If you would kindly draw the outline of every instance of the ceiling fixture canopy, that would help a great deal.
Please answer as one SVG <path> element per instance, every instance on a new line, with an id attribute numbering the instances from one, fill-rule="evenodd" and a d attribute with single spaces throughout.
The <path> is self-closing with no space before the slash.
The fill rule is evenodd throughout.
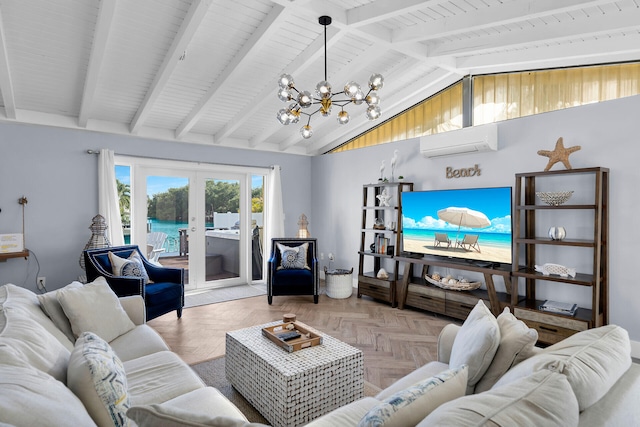
<path id="1" fill-rule="evenodd" d="M 380 117 L 381 111 L 379 106 L 380 100 L 377 91 L 383 87 L 384 79 L 381 74 L 372 74 L 368 83 L 369 88 L 366 95 L 359 84 L 353 81 L 348 81 L 344 86 L 342 91 L 332 93 L 332 87 L 327 78 L 327 26 L 331 24 L 332 20 L 330 16 L 320 16 L 319 23 L 324 26 L 324 57 L 325 69 L 324 80 L 319 82 L 313 95 L 308 91 L 299 91 L 296 87 L 292 76 L 285 73 L 280 76 L 279 82 L 278 98 L 284 102 L 292 102 L 287 108 L 280 109 L 277 113 L 277 119 L 281 124 L 286 125 L 298 123 L 301 115 L 307 116 L 307 122 L 300 130 L 302 137 L 307 139 L 312 136 L 313 130 L 310 124 L 311 117 L 319 112 L 325 117 L 329 116 L 333 105 L 340 107 L 337 117 L 338 123 L 343 125 L 349 122 L 350 118 L 349 113 L 344 110 L 345 106 L 351 103 L 359 105 L 366 101 L 367 106 L 366 117 L 370 120 L 374 120 Z M 318 106 L 315 110 L 310 112 L 304 111 L 313 106 Z"/>

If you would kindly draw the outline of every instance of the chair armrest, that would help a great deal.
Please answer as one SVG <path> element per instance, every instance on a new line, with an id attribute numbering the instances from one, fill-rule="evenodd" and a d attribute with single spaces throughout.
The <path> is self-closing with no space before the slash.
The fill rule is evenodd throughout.
<path id="1" fill-rule="evenodd" d="M 155 282 L 161 282 L 178 283 L 183 284 L 184 280 L 183 278 L 184 276 L 183 269 L 179 268 L 175 268 L 159 266 L 154 265 L 150 263 L 145 259 L 143 262 L 148 275 L 151 280 Z"/>
<path id="2" fill-rule="evenodd" d="M 460 326 L 453 324 L 447 324 L 442 330 L 438 337 L 437 348 L 437 356 L 439 362 L 449 364 L 451 354 L 451 350 L 456 336 L 460 328 Z"/>
<path id="3" fill-rule="evenodd" d="M 121 297 L 120 296 L 119 300 L 123 308 L 129 317 L 135 325 L 141 325 L 146 323 L 146 309 L 145 305 L 144 300 L 141 296 L 137 295 Z"/>

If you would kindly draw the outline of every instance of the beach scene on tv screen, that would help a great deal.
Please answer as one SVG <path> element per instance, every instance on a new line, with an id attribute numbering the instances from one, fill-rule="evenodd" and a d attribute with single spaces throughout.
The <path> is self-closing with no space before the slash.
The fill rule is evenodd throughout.
<path id="1" fill-rule="evenodd" d="M 493 188 L 463 189 L 408 192 L 402 194 L 403 251 L 407 252 L 510 264 L 512 257 L 511 188 L 507 187 Z"/>

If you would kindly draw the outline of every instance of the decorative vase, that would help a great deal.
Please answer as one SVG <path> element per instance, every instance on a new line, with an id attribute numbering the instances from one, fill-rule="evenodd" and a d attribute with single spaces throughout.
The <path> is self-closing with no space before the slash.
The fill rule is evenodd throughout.
<path id="1" fill-rule="evenodd" d="M 564 227 L 558 226 L 554 226 L 556 227 L 550 227 L 548 234 L 551 239 L 554 240 L 562 240 L 564 239 L 566 235 L 566 231 Z"/>

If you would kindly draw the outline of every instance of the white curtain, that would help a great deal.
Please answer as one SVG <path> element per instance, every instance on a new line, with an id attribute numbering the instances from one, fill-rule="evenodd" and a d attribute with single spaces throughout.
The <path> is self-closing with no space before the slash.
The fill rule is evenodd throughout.
<path id="1" fill-rule="evenodd" d="M 99 194 L 99 202 L 98 211 L 105 219 L 108 228 L 106 232 L 112 246 L 117 246 L 124 245 L 124 240 L 123 229 L 120 215 L 119 200 L 115 172 L 114 152 L 106 149 L 101 149 L 100 154 L 98 172 L 99 186 L 98 190 Z"/>
<path id="2" fill-rule="evenodd" d="M 265 231 L 266 235 L 265 245 L 269 248 L 271 247 L 271 239 L 277 237 L 285 237 L 284 230 L 284 218 L 281 183 L 280 172 L 280 166 L 276 165 L 272 167 L 268 177 L 268 200 L 266 205 L 267 207 L 267 226 Z"/>

